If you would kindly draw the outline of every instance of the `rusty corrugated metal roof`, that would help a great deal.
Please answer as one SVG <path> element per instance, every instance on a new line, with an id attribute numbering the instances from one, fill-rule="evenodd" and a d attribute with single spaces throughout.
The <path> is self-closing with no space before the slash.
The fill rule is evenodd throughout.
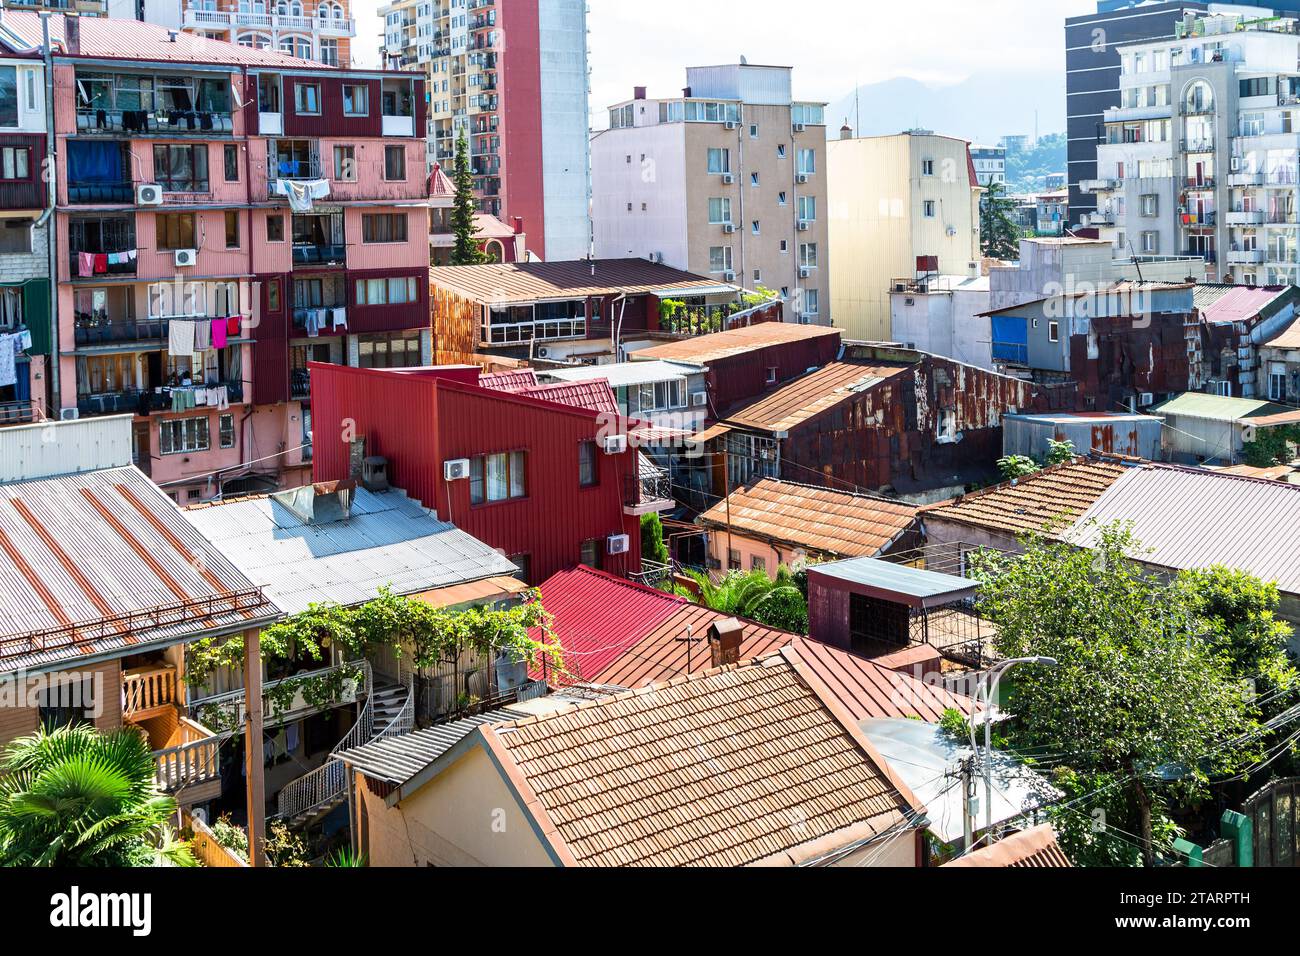
<path id="1" fill-rule="evenodd" d="M 1205 321 L 1212 324 L 1224 324 L 1247 320 L 1256 316 L 1283 293 L 1283 288 L 1234 286 L 1215 298 L 1213 302 L 1202 304 L 1197 301 L 1197 307 Z"/>
<path id="2" fill-rule="evenodd" d="M 1073 866 L 1060 847 L 1054 830 L 1050 824 L 1044 824 L 1003 839 L 943 865 L 956 868 L 1068 868 Z"/>
<path id="3" fill-rule="evenodd" d="M 279 617 L 281 611 L 196 528 L 166 495 L 134 466 L 0 485 L 0 604 L 6 609 L 0 624 L 0 671 L 31 670 L 161 641 L 176 642 L 251 626 Z"/>
<path id="4" fill-rule="evenodd" d="M 818 370 L 795 380 L 725 417 L 725 424 L 769 432 L 788 432 L 798 425 L 850 398 L 914 367 L 908 363 L 833 362 Z"/>
<path id="5" fill-rule="evenodd" d="M 764 478 L 747 487 L 739 489 L 700 516 L 696 523 L 715 528 L 730 528 L 736 533 L 809 550 L 818 554 L 845 557 L 874 557 L 899 538 L 916 520 L 918 509 L 914 506 L 884 498 Z"/>
<path id="6" fill-rule="evenodd" d="M 720 293 L 735 289 L 729 285 L 642 259 L 633 258 L 547 262 L 528 262 L 436 267 L 430 273 L 431 284 L 479 302 L 508 304 L 614 295 L 622 292 L 637 294 L 698 289 L 700 294 Z"/>
<path id="7" fill-rule="evenodd" d="M 794 341 L 841 335 L 841 330 L 835 328 L 782 322 L 767 322 L 664 344 L 631 352 L 629 358 L 634 361 L 658 360 L 681 361 L 702 365 L 732 356 Z"/>
<path id="8" fill-rule="evenodd" d="M 1091 506 L 1126 470 L 1124 466 L 1115 462 L 1081 459 L 1048 469 L 1029 477 L 969 494 L 955 500 L 921 508 L 922 521 L 932 518 L 974 527 L 1017 534 L 1042 531 L 1050 525 L 1067 526 Z"/>

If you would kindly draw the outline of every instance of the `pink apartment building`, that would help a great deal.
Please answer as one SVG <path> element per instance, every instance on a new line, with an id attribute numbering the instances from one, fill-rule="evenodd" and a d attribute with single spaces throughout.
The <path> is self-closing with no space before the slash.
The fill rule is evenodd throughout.
<path id="1" fill-rule="evenodd" d="M 365 367 L 405 367 L 431 362 L 428 298 L 428 204 L 424 160 L 424 79 L 418 75 L 336 69 L 271 50 L 234 45 L 130 20 L 55 18 L 54 102 L 57 175 L 56 231 L 58 395 L 54 403 L 64 417 L 133 413 L 137 462 L 182 505 L 240 491 L 298 485 L 311 477 L 309 361 Z M 38 45 L 42 28 L 36 14 L 5 12 L 6 35 Z"/>

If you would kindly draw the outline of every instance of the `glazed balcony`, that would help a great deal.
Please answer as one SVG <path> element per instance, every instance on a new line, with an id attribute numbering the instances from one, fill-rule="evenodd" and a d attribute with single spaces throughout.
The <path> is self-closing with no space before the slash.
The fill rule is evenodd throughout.
<path id="1" fill-rule="evenodd" d="M 324 38 L 351 38 L 356 36 L 356 21 L 352 18 L 342 18 L 280 15 L 269 13 L 205 10 L 189 5 L 184 12 L 183 26 L 188 29 L 211 30 L 249 29 L 275 32 L 280 31 L 314 33 Z"/>

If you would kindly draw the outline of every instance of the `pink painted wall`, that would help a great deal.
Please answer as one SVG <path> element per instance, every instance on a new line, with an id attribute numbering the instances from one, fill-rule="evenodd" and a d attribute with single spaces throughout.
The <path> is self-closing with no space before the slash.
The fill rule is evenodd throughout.
<path id="1" fill-rule="evenodd" d="M 345 234 L 347 241 L 347 269 L 352 270 L 395 269 L 428 266 L 429 256 L 427 239 L 428 233 L 428 209 L 423 207 L 412 209 L 384 207 L 352 207 L 345 210 Z M 404 213 L 408 219 L 407 242 L 368 244 L 362 242 L 362 215 L 379 213 Z"/>

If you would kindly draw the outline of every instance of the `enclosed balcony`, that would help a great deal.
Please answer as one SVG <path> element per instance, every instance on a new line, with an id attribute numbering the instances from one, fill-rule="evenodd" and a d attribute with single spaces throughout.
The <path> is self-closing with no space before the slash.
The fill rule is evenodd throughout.
<path id="1" fill-rule="evenodd" d="M 346 260 L 346 243 L 344 233 L 344 217 L 342 213 L 319 215 L 294 215 L 292 226 L 292 254 L 295 269 L 345 265 Z"/>
<path id="2" fill-rule="evenodd" d="M 234 130 L 231 81 L 228 75 L 189 76 L 143 72 L 120 73 L 77 69 L 75 84 L 77 103 L 77 132 L 79 136 L 125 136 L 133 138 L 180 136 L 210 137 L 231 135 Z"/>
<path id="3" fill-rule="evenodd" d="M 123 215 L 95 217 L 75 218 L 69 222 L 69 236 L 70 274 L 74 281 L 90 281 L 108 278 L 133 277 L 137 272 L 136 241 L 134 216 Z"/>

